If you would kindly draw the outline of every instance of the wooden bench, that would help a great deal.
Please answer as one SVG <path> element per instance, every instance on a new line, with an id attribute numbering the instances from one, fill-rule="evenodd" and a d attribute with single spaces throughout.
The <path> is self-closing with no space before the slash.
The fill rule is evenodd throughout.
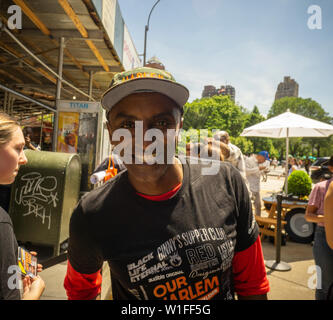
<path id="1" fill-rule="evenodd" d="M 259 228 L 261 235 L 261 240 L 263 240 L 264 236 L 273 236 L 274 238 L 274 245 L 276 245 L 277 241 L 277 219 L 266 217 L 255 216 L 257 222 L 259 226 Z M 288 224 L 287 223 L 286 221 L 282 220 L 281 223 L 281 227 L 282 231 L 284 229 L 284 225 Z M 272 226 L 274 226 L 274 230 L 268 229 Z"/>

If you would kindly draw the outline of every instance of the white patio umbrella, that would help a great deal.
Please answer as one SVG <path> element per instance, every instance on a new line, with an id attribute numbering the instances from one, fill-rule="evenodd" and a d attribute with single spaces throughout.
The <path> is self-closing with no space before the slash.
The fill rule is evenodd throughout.
<path id="1" fill-rule="evenodd" d="M 257 124 L 244 129 L 240 136 L 251 137 L 285 138 L 286 140 L 286 189 L 286 195 L 288 192 L 288 165 L 289 143 L 289 138 L 294 137 L 327 137 L 333 134 L 333 126 L 319 121 L 315 120 L 290 112 L 288 108 L 287 112 L 286 112 Z"/>

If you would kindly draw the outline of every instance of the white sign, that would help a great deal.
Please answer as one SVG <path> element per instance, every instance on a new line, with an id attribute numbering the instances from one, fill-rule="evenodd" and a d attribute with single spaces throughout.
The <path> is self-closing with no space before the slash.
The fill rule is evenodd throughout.
<path id="1" fill-rule="evenodd" d="M 118 0 L 104 0 L 103 2 L 102 15 L 102 22 L 107 33 L 112 43 L 113 45 L 114 43 L 114 39 L 115 23 L 116 5 L 116 1 Z"/>
<path id="2" fill-rule="evenodd" d="M 141 61 L 136 50 L 136 49 L 126 25 L 124 25 L 124 35 L 123 56 L 123 64 L 125 71 L 130 70 L 141 66 Z"/>
<path id="3" fill-rule="evenodd" d="M 71 100 L 59 100 L 57 108 L 58 110 L 59 111 L 75 112 L 90 113 L 94 113 L 98 112 L 101 108 L 101 106 L 100 102 L 83 101 Z"/>

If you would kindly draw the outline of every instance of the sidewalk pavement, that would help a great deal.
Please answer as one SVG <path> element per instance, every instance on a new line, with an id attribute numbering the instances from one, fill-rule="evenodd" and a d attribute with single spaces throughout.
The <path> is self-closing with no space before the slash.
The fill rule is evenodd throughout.
<path id="1" fill-rule="evenodd" d="M 308 287 L 313 285 L 313 269 L 314 263 L 311 244 L 302 244 L 293 242 L 288 240 L 285 246 L 281 246 L 281 261 L 288 263 L 291 266 L 291 270 L 286 272 L 274 271 L 266 268 L 267 273 L 270 284 L 270 291 L 267 298 L 274 300 L 314 300 L 315 290 Z M 67 267 L 67 262 L 64 262 L 45 270 L 40 274 L 46 283 L 46 288 L 41 300 L 63 300 L 67 299 L 66 293 L 63 284 Z M 273 192 L 277 192 L 281 190 L 284 180 L 276 176 L 269 176 L 267 182 L 261 182 L 261 196 L 263 197 Z M 106 262 L 103 267 L 102 300 L 110 299 L 111 294 L 110 283 L 110 274 L 108 266 Z M 270 260 L 275 260 L 276 253 L 274 245 L 267 238 L 262 241 L 263 252 L 265 261 Z"/>

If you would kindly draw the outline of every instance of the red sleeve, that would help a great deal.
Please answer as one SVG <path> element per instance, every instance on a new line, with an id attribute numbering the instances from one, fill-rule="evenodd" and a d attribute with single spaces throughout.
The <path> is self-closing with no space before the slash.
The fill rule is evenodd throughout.
<path id="1" fill-rule="evenodd" d="M 251 246 L 245 250 L 235 253 L 233 260 L 233 265 L 234 285 L 235 291 L 239 296 L 261 295 L 266 294 L 269 290 L 269 283 L 267 278 L 261 244 L 259 235 L 256 242 Z"/>
<path id="2" fill-rule="evenodd" d="M 102 275 L 100 271 L 92 274 L 82 274 L 76 271 L 71 265 L 68 260 L 67 271 L 66 276 L 64 282 L 64 286 L 69 300 L 91 300 L 96 298 L 101 292 Z"/>

